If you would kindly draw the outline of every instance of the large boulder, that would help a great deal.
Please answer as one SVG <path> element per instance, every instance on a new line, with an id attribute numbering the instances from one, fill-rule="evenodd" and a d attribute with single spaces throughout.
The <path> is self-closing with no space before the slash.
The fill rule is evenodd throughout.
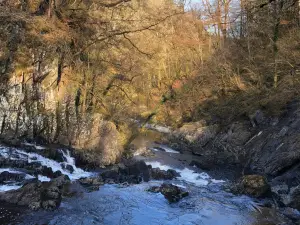
<path id="1" fill-rule="evenodd" d="M 245 144 L 246 142 L 250 140 L 252 136 L 252 132 L 250 130 L 250 124 L 247 122 L 235 122 L 237 123 L 233 123 L 225 133 L 221 135 L 220 141 L 221 141 L 223 145 L 236 146 L 241 146 Z"/>
<path id="2" fill-rule="evenodd" d="M 245 175 L 247 176 L 243 176 L 239 182 L 232 188 L 233 192 L 241 194 L 244 194 L 259 198 L 259 197 L 263 197 L 267 196 L 270 192 L 270 186 L 268 183 L 266 178 L 260 175 Z"/>
<path id="3" fill-rule="evenodd" d="M 105 171 L 100 174 L 101 177 L 105 183 L 126 183 L 124 182 L 130 183 L 134 183 L 134 184 L 142 182 L 142 181 L 147 182 L 150 180 L 150 170 L 149 168 L 144 161 L 130 161 L 125 164 L 127 165 L 121 164 L 120 164 L 109 170 Z"/>
<path id="4" fill-rule="evenodd" d="M 175 171 L 176 170 L 168 169 L 167 171 L 161 170 L 158 168 L 152 168 L 151 171 L 151 178 L 157 180 L 171 180 L 175 178 L 180 176 L 180 174 Z"/>
<path id="5" fill-rule="evenodd" d="M 164 196 L 169 202 L 170 203 L 178 202 L 181 199 L 188 196 L 189 194 L 189 193 L 176 186 L 172 184 L 163 183 L 160 187 L 158 186 L 154 186 L 148 189 L 149 192 L 157 193 L 159 192 L 164 195 Z"/>
<path id="6" fill-rule="evenodd" d="M 29 183 L 23 186 L 22 188 L 2 193 L 0 193 L 0 200 L 9 203 L 16 204 L 22 206 L 26 206 L 34 210 L 44 208 L 42 209 L 52 210 L 56 208 L 60 205 L 62 197 L 62 192 L 63 186 L 69 183 L 69 178 L 66 176 L 61 176 L 49 182 L 42 182 L 38 181 L 33 183 Z"/>
<path id="7" fill-rule="evenodd" d="M 300 136 L 298 132 L 292 132 L 287 135 L 283 137 L 279 136 L 281 128 L 267 132 L 267 131 L 256 137 L 252 144 L 249 147 L 252 154 L 250 165 L 250 169 L 255 172 L 266 174 L 274 177 L 280 175 L 293 168 L 300 162 Z"/>
<path id="8" fill-rule="evenodd" d="M 128 151 L 129 156 L 139 156 L 150 157 L 156 155 L 147 147 L 146 146 L 137 148 L 134 144 L 130 144 L 132 145 L 129 145 L 128 149 L 127 153 Z"/>
<path id="9" fill-rule="evenodd" d="M 293 208 L 297 208 L 296 209 L 300 210 L 300 185 L 298 185 L 298 186 L 291 189 L 290 194 L 290 201 L 289 206 Z"/>
<path id="10" fill-rule="evenodd" d="M 189 165 L 193 167 L 195 167 L 199 168 L 203 170 L 211 170 L 215 168 L 216 166 L 215 160 L 212 157 L 211 159 L 207 158 L 199 158 L 201 157 L 197 158 L 196 160 L 192 160 Z"/>
<path id="11" fill-rule="evenodd" d="M 122 138 L 116 127 L 116 125 L 112 122 L 103 120 L 101 115 L 95 114 L 92 121 L 86 122 L 82 127 L 80 131 L 74 139 L 74 144 L 73 146 L 77 149 L 75 153 L 76 159 L 76 163 L 81 166 L 90 167 L 94 168 L 112 164 L 116 163 L 120 159 L 123 152 Z"/>
<path id="12" fill-rule="evenodd" d="M 197 142 L 199 146 L 204 146 L 211 140 L 215 137 L 219 129 L 217 125 L 214 125 L 208 126 L 205 121 L 199 121 L 197 122 L 184 124 L 181 128 L 174 132 L 175 136 L 184 138 L 190 142 Z"/>
<path id="13" fill-rule="evenodd" d="M 120 183 L 121 176 L 119 172 L 120 171 L 112 170 L 108 170 L 103 172 L 100 174 L 101 179 L 102 178 L 105 183 Z"/>
<path id="14" fill-rule="evenodd" d="M 14 173 L 7 171 L 3 171 L 5 172 L 0 173 L 0 184 L 11 182 L 23 182 L 25 180 L 26 174 L 22 173 Z"/>
<path id="15" fill-rule="evenodd" d="M 271 191 L 274 198 L 280 206 L 285 206 L 289 205 L 290 201 L 290 188 L 285 184 L 279 184 L 275 185 L 271 185 Z"/>
<path id="16" fill-rule="evenodd" d="M 101 176 L 97 177 L 91 177 L 83 178 L 79 179 L 79 183 L 83 186 L 89 190 L 94 191 L 94 190 L 98 190 L 100 186 L 104 184 L 104 182 Z"/>
<path id="17" fill-rule="evenodd" d="M 293 170 L 300 162 L 300 111 L 300 101 L 295 101 L 288 104 L 284 113 L 278 119 L 276 123 L 273 122 L 266 124 L 267 119 L 263 120 L 261 116 L 255 119 L 256 129 L 256 134 L 247 143 L 246 148 L 248 153 L 249 164 L 249 168 L 252 172 L 265 174 L 271 176 L 271 177 L 280 176 L 288 171 Z M 264 122 L 261 123 L 262 119 Z"/>
<path id="18" fill-rule="evenodd" d="M 138 161 L 128 165 L 128 174 L 131 175 L 138 177 L 141 177 L 143 181 L 148 182 L 150 179 L 150 172 L 148 167 L 144 161 Z"/>

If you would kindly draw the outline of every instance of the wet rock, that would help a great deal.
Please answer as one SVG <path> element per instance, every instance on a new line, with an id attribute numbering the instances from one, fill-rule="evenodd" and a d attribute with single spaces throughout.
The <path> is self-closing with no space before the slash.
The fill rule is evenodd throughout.
<path id="1" fill-rule="evenodd" d="M 265 177 L 258 175 L 247 175 L 243 177 L 242 178 L 233 188 L 233 192 L 241 194 L 244 194 L 256 197 L 263 197 L 267 196 L 270 192 L 270 186 L 267 181 Z"/>
<path id="2" fill-rule="evenodd" d="M 116 166 L 104 172 L 100 175 L 103 179 L 105 183 L 122 183 L 126 182 L 131 184 L 135 184 L 139 183 L 143 181 L 148 182 L 150 179 L 150 172 L 148 167 L 144 161 L 131 161 L 126 163 L 126 165 L 122 164 Z"/>
<path id="3" fill-rule="evenodd" d="M 76 161 L 76 166 L 88 169 L 95 169 L 104 166 L 100 163 L 101 161 L 101 157 L 99 154 L 99 153 L 93 151 L 87 150 L 81 151 L 79 150 L 74 152 L 74 156 Z"/>
<path id="4" fill-rule="evenodd" d="M 296 209 L 300 210 L 300 185 L 298 185 L 298 186 L 291 189 L 290 194 L 290 201 L 289 206 Z"/>
<path id="5" fill-rule="evenodd" d="M 62 151 L 55 148 L 47 148 L 42 151 L 39 151 L 36 153 L 41 154 L 45 157 L 53 160 L 54 160 L 58 162 L 64 162 L 64 157 Z"/>
<path id="6" fill-rule="evenodd" d="M 290 199 L 289 192 L 290 191 L 288 185 L 284 184 L 280 184 L 276 185 L 272 185 L 271 188 L 272 195 L 273 195 L 277 202 L 280 206 L 286 206 L 290 203 Z"/>
<path id="7" fill-rule="evenodd" d="M 59 203 L 55 200 L 45 200 L 47 201 L 43 201 L 42 204 L 42 208 L 47 210 L 51 210 L 55 209 L 59 206 L 60 202 Z"/>
<path id="8" fill-rule="evenodd" d="M 90 190 L 98 190 L 100 186 L 104 184 L 104 182 L 102 178 L 103 177 L 86 177 L 88 178 L 83 178 L 79 179 L 79 183 L 83 186 Z"/>
<path id="9" fill-rule="evenodd" d="M 161 189 L 160 186 L 153 186 L 151 187 L 146 191 L 148 191 L 154 193 L 159 193 Z"/>
<path id="10" fill-rule="evenodd" d="M 257 110 L 255 113 L 249 116 L 251 121 L 253 125 L 253 126 L 257 126 L 262 124 L 264 123 L 266 119 L 263 112 L 261 110 Z"/>
<path id="11" fill-rule="evenodd" d="M 70 178 L 66 175 L 62 175 L 52 180 L 51 183 L 52 184 L 60 188 L 64 186 L 64 185 L 69 183 L 70 182 Z"/>
<path id="12" fill-rule="evenodd" d="M 200 146 L 195 147 L 197 148 L 192 148 L 192 154 L 198 156 L 203 156 L 205 154 L 205 150 Z"/>
<path id="13" fill-rule="evenodd" d="M 61 191 L 64 185 L 69 182 L 68 176 L 60 176 L 62 177 L 56 178 L 49 182 L 43 182 L 38 181 L 33 183 L 29 183 L 25 185 L 21 188 L 17 190 L 14 190 L 3 193 L 0 193 L 0 200 L 9 203 L 16 204 L 22 206 L 26 206 L 32 209 L 36 210 L 41 208 L 45 209 L 50 210 L 57 208 L 60 204 L 62 196 Z"/>
<path id="14" fill-rule="evenodd" d="M 194 167 L 194 166 L 203 170 L 211 170 L 215 168 L 215 164 L 214 164 L 213 160 L 210 160 L 206 158 L 207 159 L 200 159 L 200 158 L 196 160 L 192 160 L 190 164 L 189 165 Z"/>
<path id="15" fill-rule="evenodd" d="M 138 161 L 126 166 L 128 167 L 128 171 L 129 175 L 132 175 L 137 177 L 141 177 L 143 181 L 148 182 L 150 179 L 150 172 L 148 167 L 144 161 Z"/>
<path id="16" fill-rule="evenodd" d="M 148 189 L 149 192 L 157 193 L 159 192 L 164 195 L 164 196 L 169 202 L 170 203 L 178 202 L 181 199 L 188 196 L 189 194 L 189 193 L 174 185 L 165 183 L 160 186 L 154 186 Z"/>
<path id="17" fill-rule="evenodd" d="M 3 171 L 5 172 L 0 173 L 0 184 L 6 183 L 9 182 L 21 182 L 25 180 L 25 176 L 27 176 L 23 173 L 12 173 L 7 171 Z"/>
<path id="18" fill-rule="evenodd" d="M 281 209 L 281 213 L 290 219 L 295 222 L 298 221 L 299 223 L 300 219 L 300 212 L 298 210 L 288 207 L 284 207 L 286 208 Z"/>
<path id="19" fill-rule="evenodd" d="M 297 167 L 296 169 L 292 169 L 281 175 L 274 178 L 271 182 L 271 186 L 275 186 L 279 184 L 284 184 L 288 186 L 289 188 L 294 187 L 299 185 L 300 175 L 300 171 Z"/>
<path id="20" fill-rule="evenodd" d="M 102 175 L 100 175 L 104 181 L 108 180 L 109 179 L 116 181 L 119 179 L 119 173 L 117 171 L 113 170 L 110 170 L 106 171 L 100 174 Z"/>
<path id="21" fill-rule="evenodd" d="M 49 177 L 51 177 L 52 178 L 54 173 L 51 167 L 43 166 L 42 165 L 41 171 L 42 175 Z"/>
<path id="22" fill-rule="evenodd" d="M 62 172 L 59 170 L 53 173 L 53 177 L 56 178 L 62 176 Z"/>
<path id="23" fill-rule="evenodd" d="M 174 170 L 170 169 L 166 171 L 162 170 L 161 170 L 158 168 L 152 168 L 151 171 L 151 178 L 157 180 L 171 180 L 175 178 L 180 176 L 181 175 Z"/>
<path id="24" fill-rule="evenodd" d="M 66 170 L 67 170 L 71 173 L 75 172 L 74 171 L 74 169 L 72 165 L 67 164 L 66 166 Z"/>

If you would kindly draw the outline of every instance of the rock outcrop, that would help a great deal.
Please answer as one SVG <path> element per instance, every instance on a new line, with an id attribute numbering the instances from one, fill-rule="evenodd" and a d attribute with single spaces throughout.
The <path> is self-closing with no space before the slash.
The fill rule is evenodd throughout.
<path id="1" fill-rule="evenodd" d="M 100 115 L 94 115 L 93 120 L 85 125 L 88 128 L 83 128 L 74 141 L 75 142 L 74 147 L 79 150 L 75 151 L 76 156 L 76 160 L 78 165 L 86 167 L 95 168 L 113 164 L 119 161 L 121 157 L 123 152 L 122 139 L 120 134 L 117 129 L 115 124 L 108 121 L 104 121 Z"/>
<path id="2" fill-rule="evenodd" d="M 144 161 L 131 161 L 126 163 L 126 165 L 122 164 L 118 164 L 113 168 L 109 170 L 105 171 L 100 174 L 101 177 L 105 183 L 122 183 L 137 184 L 143 182 L 141 181 L 148 182 L 150 179 L 150 169 L 146 164 Z"/>
<path id="3" fill-rule="evenodd" d="M 164 195 L 164 197 L 170 202 L 168 203 L 173 203 L 177 202 L 181 199 L 188 196 L 189 194 L 189 193 L 174 185 L 165 183 L 160 186 L 154 186 L 147 190 L 150 192 L 157 193 L 161 192 L 160 193 Z"/>
<path id="4" fill-rule="evenodd" d="M 79 179 L 79 183 L 83 186 L 87 188 L 89 190 L 93 191 L 98 190 L 100 186 L 104 184 L 103 178 L 100 176 L 98 177 L 91 177 L 83 178 Z"/>
<path id="5" fill-rule="evenodd" d="M 155 180 L 171 180 L 175 178 L 180 176 L 180 174 L 175 171 L 176 170 L 168 169 L 167 171 L 161 170 L 158 168 L 152 168 L 151 171 L 151 178 Z"/>
<path id="6" fill-rule="evenodd" d="M 270 192 L 270 186 L 268 183 L 266 178 L 262 176 L 258 175 L 247 175 L 243 177 L 242 177 L 238 183 L 234 185 L 234 186 L 232 189 L 233 192 L 240 194 L 244 194 L 259 198 L 260 197 L 266 197 Z"/>
<path id="7" fill-rule="evenodd" d="M 257 197 L 264 196 L 266 192 L 269 188 L 264 177 L 267 177 L 271 188 L 271 193 L 281 206 L 290 206 L 298 209 L 298 191 L 300 176 L 300 101 L 294 101 L 287 105 L 282 115 L 278 117 L 272 117 L 267 115 L 262 111 L 250 112 L 248 117 L 241 118 L 237 121 L 222 127 L 215 124 L 209 124 L 203 121 L 186 124 L 175 132 L 169 141 L 175 143 L 173 146 L 179 148 L 198 156 L 189 165 L 196 166 L 204 170 L 212 170 L 216 168 L 225 168 L 229 166 L 236 171 L 240 171 L 240 176 L 243 174 L 259 174 L 263 176 L 261 177 L 257 176 L 243 177 L 238 186 L 241 188 L 240 193 L 248 194 Z M 197 135 L 201 130 L 203 135 Z M 212 129 L 217 126 L 219 129 Z"/>
<path id="8" fill-rule="evenodd" d="M 57 178 L 56 178 L 49 182 L 44 182 L 36 181 L 38 182 L 29 183 L 25 185 L 21 188 L 17 190 L 14 190 L 3 193 L 0 193 L 0 200 L 9 203 L 16 204 L 22 206 L 26 206 L 33 210 L 42 209 L 51 210 L 55 209 L 60 205 L 62 197 L 62 192 L 64 185 L 69 184 L 69 178 L 66 176 L 62 176 Z"/>

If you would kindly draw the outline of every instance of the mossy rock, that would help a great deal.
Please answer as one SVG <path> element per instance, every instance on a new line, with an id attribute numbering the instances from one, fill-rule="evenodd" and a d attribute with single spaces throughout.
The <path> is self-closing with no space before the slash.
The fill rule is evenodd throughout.
<path id="1" fill-rule="evenodd" d="M 267 180 L 264 176 L 258 175 L 245 175 L 247 176 L 243 176 L 240 181 L 231 188 L 232 191 L 237 194 L 244 194 L 252 196 L 258 198 L 262 197 L 266 197 L 270 192 L 270 186 L 267 181 Z"/>

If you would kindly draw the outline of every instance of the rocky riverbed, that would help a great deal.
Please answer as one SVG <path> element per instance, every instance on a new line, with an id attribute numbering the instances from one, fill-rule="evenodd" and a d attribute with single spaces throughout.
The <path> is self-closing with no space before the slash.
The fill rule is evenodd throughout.
<path id="1" fill-rule="evenodd" d="M 76 166 L 76 159 L 68 149 L 57 149 L 50 159 L 44 156 L 49 156 L 46 147 L 26 144 L 24 149 L 6 147 L 2 146 L 0 150 L 1 162 L 0 185 L 1 189 L 0 198 L 1 202 L 0 217 L 0 224 L 143 224 L 248 224 L 296 224 L 300 216 L 298 211 L 285 207 L 280 209 L 268 195 L 247 197 L 247 190 L 260 189 L 260 180 L 253 183 L 244 182 L 233 185 L 231 171 L 205 171 L 190 163 L 196 158 L 188 154 L 183 154 L 165 145 L 151 145 L 146 152 L 152 154 L 136 154 L 135 159 L 126 160 L 113 166 L 92 171 L 85 171 Z M 234 193 L 233 188 L 237 186 L 239 187 Z"/>

